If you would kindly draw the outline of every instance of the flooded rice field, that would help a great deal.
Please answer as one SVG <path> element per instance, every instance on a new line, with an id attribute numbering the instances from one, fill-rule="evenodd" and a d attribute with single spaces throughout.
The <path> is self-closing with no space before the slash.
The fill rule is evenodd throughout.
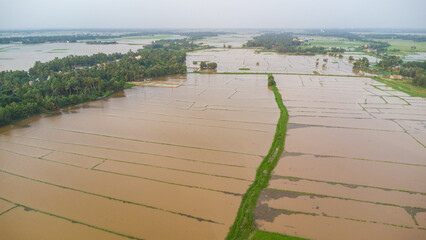
<path id="1" fill-rule="evenodd" d="M 207 37 L 200 40 L 195 41 L 196 43 L 200 43 L 202 44 L 220 48 L 225 46 L 226 47 L 239 47 L 237 48 L 243 47 L 243 45 L 247 43 L 247 41 L 251 40 L 256 36 L 261 35 L 258 33 L 237 33 L 233 34 L 224 34 L 212 37 Z"/>
<path id="2" fill-rule="evenodd" d="M 426 239 L 426 101 L 421 98 L 415 98 L 388 88 L 382 84 L 367 78 L 275 75 L 275 80 L 290 114 L 284 153 L 274 171 L 268 187 L 262 191 L 255 212 L 256 223 L 258 229 L 311 239 Z"/>
<path id="3" fill-rule="evenodd" d="M 224 239 L 235 218 L 243 195 L 254 179 L 257 167 L 270 147 L 279 115 L 273 92 L 267 88 L 266 76 L 210 75 L 192 74 L 156 80 L 183 84 L 177 88 L 137 86 L 106 99 L 68 108 L 52 115 L 36 116 L 0 130 L 0 213 L 0 238 L 5 239 L 106 239 L 124 239 L 129 236 L 138 239 L 194 239 Z"/>
<path id="4" fill-rule="evenodd" d="M 325 55 L 309 56 L 302 56 L 281 54 L 270 52 L 261 52 L 257 53 L 252 49 L 208 49 L 206 50 L 189 53 L 187 57 L 187 66 L 192 67 L 198 67 L 200 61 L 217 62 L 217 72 L 222 72 L 259 73 L 263 73 L 267 72 L 272 73 L 287 73 L 314 74 L 315 71 L 320 74 L 345 75 L 359 75 L 352 71 L 353 64 L 349 62 L 349 55 L 345 55 L 342 59 Z M 352 55 L 356 58 L 364 57 L 356 54 Z M 370 61 L 374 61 L 377 59 L 368 56 Z M 316 66 L 317 58 L 319 64 Z"/>
<path id="5" fill-rule="evenodd" d="M 106 99 L 63 109 L 53 114 L 36 116 L 0 129 L 0 239 L 129 239 L 193 239 L 224 239 L 234 221 L 243 196 L 254 180 L 257 168 L 271 146 L 280 113 L 272 91 L 267 89 L 267 75 L 249 74 L 188 74 L 154 79 L 114 95 Z M 325 56 L 295 56 L 264 52 L 256 53 L 250 49 L 210 49 L 188 54 L 187 67 L 196 67 L 192 61 L 218 62 L 218 72 L 274 72 L 277 84 L 290 115 L 284 152 L 273 173 L 268 187 L 261 192 L 255 211 L 256 229 L 312 239 L 426 239 L 426 102 L 424 98 L 411 97 L 365 77 L 313 76 L 313 72 L 334 75 L 354 75 L 347 55 L 342 59 Z M 322 69 L 323 59 L 328 59 L 326 67 Z M 314 66 L 319 57 L 320 67 Z"/>

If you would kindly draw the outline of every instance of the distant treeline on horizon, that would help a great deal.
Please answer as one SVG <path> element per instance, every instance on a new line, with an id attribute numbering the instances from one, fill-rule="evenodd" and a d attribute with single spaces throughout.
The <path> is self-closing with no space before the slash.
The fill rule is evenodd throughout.
<path id="1" fill-rule="evenodd" d="M 58 43 L 61 42 L 67 42 L 74 43 L 80 40 L 95 40 L 117 38 L 129 37 L 140 36 L 152 36 L 162 34 L 171 34 L 184 36 L 188 37 L 192 40 L 202 39 L 200 38 L 207 37 L 216 36 L 220 34 L 229 34 L 232 32 L 187 32 L 165 31 L 143 31 L 141 32 L 137 32 L 118 34 L 111 34 L 111 31 L 107 34 L 100 32 L 92 33 L 68 35 L 36 36 L 24 36 L 0 37 L 0 44 L 20 43 L 25 44 L 36 44 L 52 42 Z M 31 32 L 24 32 L 27 33 L 33 33 Z"/>
<path id="2" fill-rule="evenodd" d="M 225 34 L 232 34 L 236 32 L 234 31 L 200 30 L 183 29 L 177 30 L 139 30 L 137 31 L 129 29 L 95 29 L 91 30 L 87 29 L 63 30 L 22 30 L 0 31 L 3 36 L 0 35 L 0 44 L 20 43 L 25 44 L 36 44 L 52 42 L 69 42 L 73 43 L 82 40 L 95 40 L 139 36 L 152 36 L 162 34 L 180 35 L 188 37 L 193 40 Z M 262 33 L 286 33 L 294 35 L 328 36 L 333 37 L 341 37 L 346 38 L 352 41 L 359 41 L 367 39 L 394 39 L 411 40 L 417 42 L 426 42 L 426 29 L 361 29 L 306 29 L 299 31 L 293 29 L 289 30 L 277 29 L 263 29 L 256 30 Z M 51 35 L 29 36 L 4 36 L 4 33 L 35 34 L 33 33 L 48 33 L 54 31 L 67 33 L 65 32 L 81 31 L 86 33 L 76 34 Z M 249 31 L 249 29 L 242 29 L 238 31 Z M 115 33 L 122 33 L 120 34 L 113 34 Z"/>

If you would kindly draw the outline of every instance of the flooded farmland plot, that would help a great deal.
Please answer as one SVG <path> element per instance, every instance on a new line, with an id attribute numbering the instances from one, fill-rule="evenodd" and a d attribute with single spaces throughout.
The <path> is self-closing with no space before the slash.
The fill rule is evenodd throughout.
<path id="1" fill-rule="evenodd" d="M 297 56 L 243 49 L 218 48 L 188 53 L 187 68 L 197 69 L 201 60 L 218 63 L 217 72 L 230 74 L 205 74 L 195 73 L 151 79 L 104 99 L 66 108 L 51 114 L 37 115 L 0 129 L 0 239 L 225 239 L 242 212 L 248 216 L 242 197 L 256 187 L 260 196 L 253 201 L 255 229 L 310 239 L 426 239 L 426 102 L 424 98 L 412 97 L 366 77 L 356 76 L 346 54 L 343 58 L 324 56 Z M 246 41 L 245 36 L 236 37 L 231 35 L 207 38 L 205 44 L 233 44 Z M 269 169 L 259 168 L 261 162 L 269 164 L 279 158 L 267 188 Z M 268 88 L 265 72 L 273 72 L 277 87 Z M 283 105 L 278 106 L 280 92 L 289 115 L 287 127 Z M 277 151 L 285 140 L 283 155 Z M 147 39 L 130 38 L 125 41 L 143 41 Z M 261 188 L 252 183 L 264 182 Z"/>
<path id="2" fill-rule="evenodd" d="M 202 44 L 220 48 L 224 46 L 227 47 L 236 47 L 240 48 L 241 47 L 254 37 L 260 35 L 257 33 L 236 33 L 234 34 L 224 34 L 216 36 L 211 37 L 207 37 L 200 40 L 197 40 L 196 43 L 202 43 Z"/>
<path id="3" fill-rule="evenodd" d="M 263 73 L 267 72 L 272 73 L 289 73 L 312 74 L 317 71 L 320 74 L 345 75 L 357 75 L 352 70 L 353 64 L 349 62 L 349 55 L 345 55 L 342 59 L 325 55 L 309 56 L 302 56 L 281 54 L 270 52 L 261 52 L 257 53 L 252 49 L 208 49 L 206 50 L 189 53 L 187 59 L 187 67 L 198 67 L 200 61 L 217 62 L 217 72 L 229 72 L 252 73 Z M 376 58 L 371 57 L 370 61 L 372 61 Z M 318 67 L 316 64 L 318 58 Z"/>
<path id="4" fill-rule="evenodd" d="M 382 84 L 367 78 L 320 76 L 289 76 L 278 74 L 274 77 L 290 115 L 285 146 L 285 151 L 273 172 L 268 188 L 264 189 L 259 197 L 255 211 L 256 227 L 263 230 L 311 239 L 425 239 L 426 235 L 426 138 L 426 101 L 422 98 L 416 98 L 388 88 Z"/>
<path id="5" fill-rule="evenodd" d="M 191 74 L 187 76 L 177 76 L 158 80 L 183 84 L 177 88 L 137 86 L 106 99 L 64 109 L 60 113 L 34 117 L 0 130 L 0 210 L 5 213 L 0 215 L 0 239 L 123 239 L 130 237 L 137 239 L 181 239 L 224 239 L 234 221 L 243 195 L 254 179 L 257 167 L 268 150 L 273 139 L 279 112 L 272 92 L 267 87 L 266 75 L 243 76 Z"/>

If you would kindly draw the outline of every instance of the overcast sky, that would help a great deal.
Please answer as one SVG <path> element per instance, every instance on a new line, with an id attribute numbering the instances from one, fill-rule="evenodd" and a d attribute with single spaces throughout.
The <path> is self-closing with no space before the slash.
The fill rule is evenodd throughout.
<path id="1" fill-rule="evenodd" d="M 181 0 L 0 0 L 0 29 L 38 29 L 61 28 L 426 28 L 426 0 L 290 0 Z"/>

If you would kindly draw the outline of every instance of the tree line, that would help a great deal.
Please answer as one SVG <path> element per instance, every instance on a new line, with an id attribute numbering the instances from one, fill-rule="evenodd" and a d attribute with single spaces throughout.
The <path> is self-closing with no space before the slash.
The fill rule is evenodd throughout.
<path id="1" fill-rule="evenodd" d="M 54 43 L 74 43 L 80 40 L 94 40 L 105 39 L 118 38 L 138 36 L 154 36 L 160 34 L 174 34 L 188 37 L 191 40 L 196 40 L 201 39 L 207 37 L 211 37 L 216 36 L 220 34 L 229 34 L 229 32 L 187 32 L 165 31 L 144 31 L 140 32 L 136 32 L 117 34 L 114 35 L 109 33 L 91 34 L 62 35 L 50 36 L 27 36 L 5 37 L 0 37 L 0 44 L 9 44 L 17 42 L 24 44 L 29 44 Z M 100 42 L 98 43 L 109 44 L 104 42 Z"/>
<path id="2" fill-rule="evenodd" d="M 253 38 L 253 40 L 249 40 L 246 44 L 247 47 L 261 47 L 267 50 L 273 50 L 282 53 L 286 53 L 306 55 L 325 54 L 328 52 L 324 47 L 310 47 L 304 46 L 304 43 L 297 38 L 287 33 L 267 33 L 269 34 L 264 34 Z"/>
<path id="3" fill-rule="evenodd" d="M 366 33 L 352 33 L 349 31 L 357 31 L 356 29 L 348 30 L 343 30 L 334 29 L 330 30 L 310 30 L 302 34 L 312 36 L 336 37 L 346 38 L 350 41 L 371 41 L 371 39 L 392 39 L 411 40 L 415 42 L 426 42 L 426 36 L 423 34 L 406 34 L 384 33 L 379 34 L 366 32 L 366 29 L 362 30 L 357 30 Z"/>
<path id="4" fill-rule="evenodd" d="M 141 32 L 143 33 L 130 33 L 117 35 L 105 34 L 85 34 L 69 35 L 47 36 L 31 36 L 9 37 L 0 37 L 0 44 L 8 44 L 17 42 L 21 42 L 23 44 L 38 44 L 50 42 L 53 43 L 63 43 L 65 42 L 74 43 L 80 40 L 89 40 L 104 39 L 117 38 L 134 36 L 151 35 L 158 34 L 154 33 L 148 32 L 150 33 Z"/>

